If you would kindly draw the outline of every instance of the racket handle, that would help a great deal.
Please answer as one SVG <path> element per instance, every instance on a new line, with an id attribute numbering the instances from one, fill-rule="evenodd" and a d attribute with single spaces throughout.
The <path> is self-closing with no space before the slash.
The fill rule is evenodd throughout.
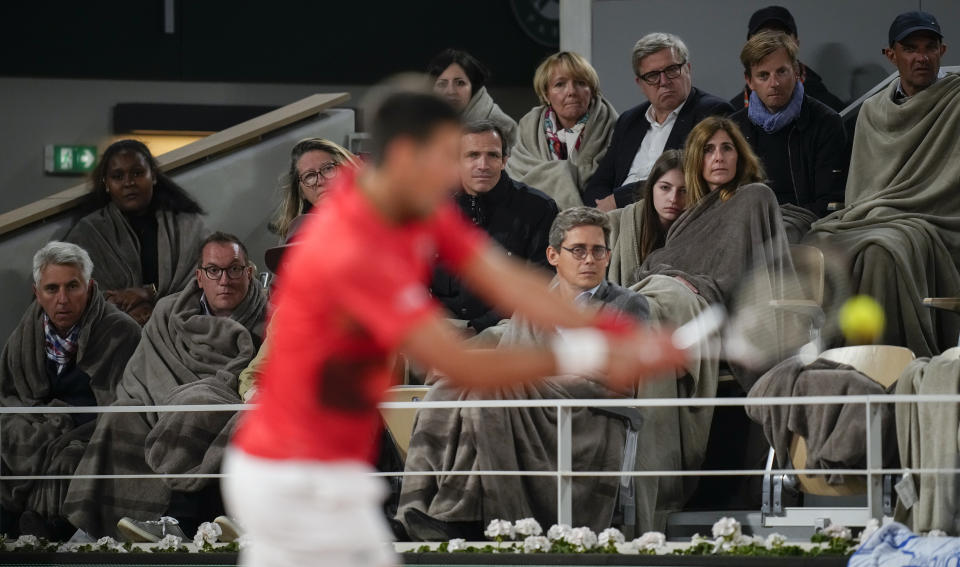
<path id="1" fill-rule="evenodd" d="M 696 317 L 675 330 L 672 336 L 672 342 L 677 349 L 686 350 L 705 341 L 721 329 L 727 317 L 726 311 L 722 305 L 715 304 L 709 306 Z"/>

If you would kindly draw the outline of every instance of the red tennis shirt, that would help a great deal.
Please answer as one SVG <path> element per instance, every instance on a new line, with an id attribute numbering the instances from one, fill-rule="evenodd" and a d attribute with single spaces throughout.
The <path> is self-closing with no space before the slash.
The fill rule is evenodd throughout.
<path id="1" fill-rule="evenodd" d="M 404 224 L 391 224 L 377 212 L 356 186 L 353 173 L 343 168 L 318 213 L 312 215 L 300 232 L 299 245 L 289 249 L 280 268 L 265 369 L 257 383 L 256 408 L 246 412 L 232 443 L 253 456 L 274 459 L 295 459 L 329 461 L 352 460 L 370 462 L 375 458 L 380 422 L 377 406 L 392 383 L 390 358 L 411 330 L 441 308 L 428 294 L 429 277 L 437 260 L 456 273 L 485 246 L 487 236 L 463 218 L 452 201 L 428 218 Z"/>

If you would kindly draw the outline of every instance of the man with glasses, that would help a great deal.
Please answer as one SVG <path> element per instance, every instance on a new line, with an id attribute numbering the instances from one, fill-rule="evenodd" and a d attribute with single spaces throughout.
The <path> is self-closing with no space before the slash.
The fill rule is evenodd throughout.
<path id="1" fill-rule="evenodd" d="M 584 202 L 606 211 L 629 204 L 635 200 L 635 191 L 639 183 L 645 180 L 656 160 L 665 149 L 682 149 L 689 131 L 703 119 L 712 115 L 727 115 L 733 112 L 733 107 L 721 99 L 693 87 L 689 52 L 683 41 L 677 36 L 666 33 L 651 33 L 640 39 L 633 48 L 632 61 L 637 83 L 648 101 L 623 113 L 618 120 L 612 136 L 610 147 L 586 186 Z"/>
<path id="2" fill-rule="evenodd" d="M 117 405 L 209 405 L 243 403 L 237 391 L 237 377 L 255 355 L 263 337 L 267 303 L 265 294 L 255 281 L 245 245 L 234 235 L 216 231 L 202 242 L 195 277 L 182 291 L 159 300 L 116 389 Z M 238 416 L 233 412 L 191 412 L 187 413 L 112 413 L 99 415 L 88 446 L 77 469 L 78 475 L 219 473 L 222 452 Z M 63 508 L 67 520 L 93 537 L 108 535 L 136 542 L 156 542 L 166 535 L 193 535 L 200 522 L 212 520 L 223 513 L 218 484 L 206 478 L 173 482 L 169 479 L 76 478 L 71 481 Z"/>
<path id="3" fill-rule="evenodd" d="M 472 408 L 463 410 L 420 410 L 405 463 L 406 473 L 443 471 L 467 472 L 473 470 L 546 470 L 556 465 L 542 452 L 528 448 L 556 446 L 556 420 L 554 408 Z M 533 516 L 542 518 L 555 515 L 556 489 L 555 481 L 531 478 L 516 482 L 499 477 L 470 477 L 459 475 L 405 476 L 397 518 L 412 540 L 445 541 L 453 538 L 482 539 L 483 528 L 493 518 Z M 646 297 L 606 281 L 611 227 L 607 214 L 590 207 L 574 207 L 558 213 L 550 229 L 547 259 L 557 272 L 550 290 L 563 304 L 602 309 L 631 321 L 645 321 L 650 313 Z M 639 526 L 641 531 L 663 528 L 654 524 L 654 509 L 657 499 L 657 478 L 634 479 L 634 490 L 619 494 L 620 477 L 575 478 L 572 494 L 576 525 L 586 525 L 598 530 L 609 526 L 615 516 L 619 525 Z M 638 392 L 609 385 L 587 372 L 559 372 L 544 383 L 505 387 L 478 393 L 463 389 L 455 381 L 440 378 L 424 401 L 447 401 L 467 399 L 537 400 L 563 398 L 590 399 L 633 395 Z M 626 425 L 623 418 L 586 408 L 573 409 L 573 446 L 578 448 L 571 466 L 576 470 L 636 470 L 636 454 L 626 451 Z M 547 343 L 549 334 L 535 327 L 520 314 L 508 322 L 498 349 Z M 648 459 L 659 452 L 653 432 L 663 430 L 664 424 L 656 420 L 663 412 L 653 412 L 644 424 L 644 449 Z M 574 341 L 564 347 L 567 354 L 575 359 L 583 356 Z"/>

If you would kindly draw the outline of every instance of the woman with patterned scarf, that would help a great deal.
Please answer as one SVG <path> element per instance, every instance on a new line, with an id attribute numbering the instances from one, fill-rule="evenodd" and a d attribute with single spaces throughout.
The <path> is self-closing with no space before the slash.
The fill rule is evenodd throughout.
<path id="1" fill-rule="evenodd" d="M 559 52 L 545 59 L 537 69 L 534 78 L 534 88 L 541 102 L 521 119 L 518 126 L 518 138 L 507 164 L 507 172 L 513 178 L 543 191 L 555 199 L 561 210 L 582 205 L 582 191 L 607 149 L 618 114 L 611 104 L 601 96 L 596 70 L 581 56 L 572 52 Z"/>

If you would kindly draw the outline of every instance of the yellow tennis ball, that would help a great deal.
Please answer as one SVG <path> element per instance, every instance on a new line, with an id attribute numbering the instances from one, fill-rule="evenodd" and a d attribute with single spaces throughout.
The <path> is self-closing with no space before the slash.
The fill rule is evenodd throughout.
<path id="1" fill-rule="evenodd" d="M 839 314 L 840 329 L 849 343 L 862 344 L 872 343 L 881 337 L 885 326 L 885 317 L 882 307 L 871 297 L 867 295 L 858 295 L 847 300 L 841 308 Z"/>

